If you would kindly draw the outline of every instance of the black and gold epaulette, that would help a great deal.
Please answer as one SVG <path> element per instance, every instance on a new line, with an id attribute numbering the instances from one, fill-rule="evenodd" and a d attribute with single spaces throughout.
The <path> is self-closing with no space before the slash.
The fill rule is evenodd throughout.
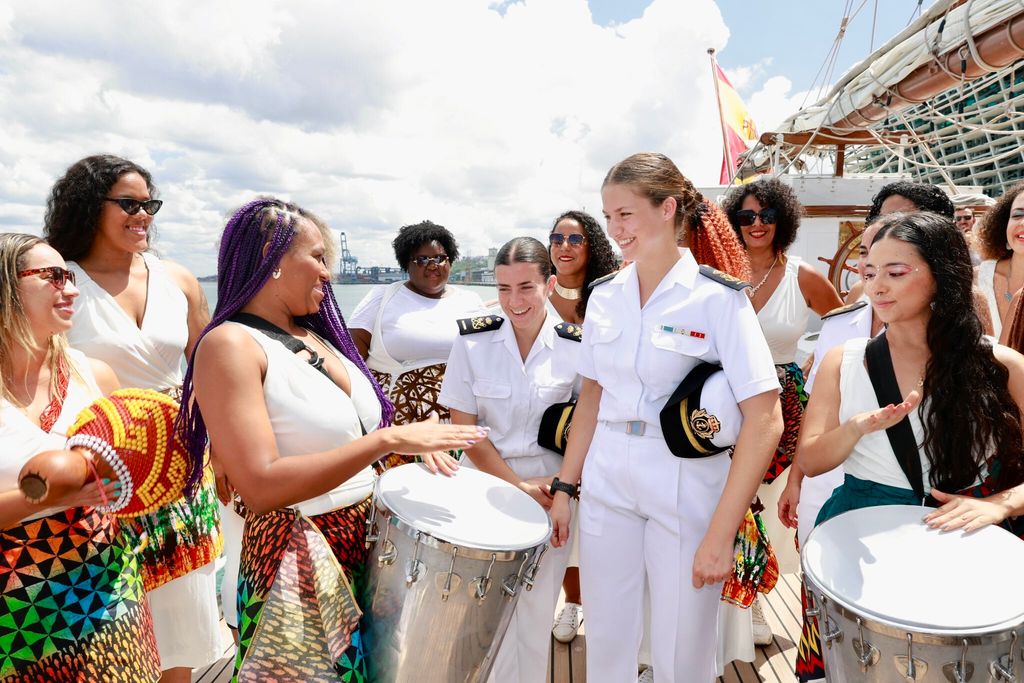
<path id="1" fill-rule="evenodd" d="M 858 310 L 868 305 L 868 301 L 860 300 L 859 301 L 843 306 L 834 309 L 822 316 L 822 320 L 834 317 Z"/>
<path id="2" fill-rule="evenodd" d="M 699 270 L 700 274 L 706 277 L 730 288 L 739 291 L 752 286 L 747 282 L 707 265 L 700 265 Z"/>
<path id="3" fill-rule="evenodd" d="M 474 334 L 475 333 L 496 330 L 500 328 L 504 321 L 502 317 L 495 315 L 487 315 L 471 318 L 467 318 L 458 320 L 460 335 Z"/>
<path id="4" fill-rule="evenodd" d="M 556 333 L 561 337 L 570 340 L 578 342 L 582 341 L 583 328 L 582 325 L 571 323 L 562 322 L 555 326 Z"/>
<path id="5" fill-rule="evenodd" d="M 619 271 L 615 271 L 592 281 L 588 286 L 588 289 L 593 289 L 593 288 L 610 280 L 616 276 Z"/>

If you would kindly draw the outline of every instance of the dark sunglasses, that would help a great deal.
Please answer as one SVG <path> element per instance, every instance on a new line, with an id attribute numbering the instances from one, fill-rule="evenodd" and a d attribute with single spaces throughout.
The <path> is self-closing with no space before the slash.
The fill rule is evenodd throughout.
<path id="1" fill-rule="evenodd" d="M 105 201 L 117 203 L 124 212 L 129 215 L 134 215 L 138 213 L 140 209 L 144 210 L 148 215 L 153 216 L 159 211 L 163 203 L 162 200 L 153 199 L 142 201 L 130 198 L 104 198 Z"/>
<path id="2" fill-rule="evenodd" d="M 421 267 L 425 267 L 431 264 L 439 266 L 443 265 L 450 260 L 447 254 L 439 254 L 434 256 L 418 256 L 411 259 L 411 262 Z"/>
<path id="3" fill-rule="evenodd" d="M 759 217 L 762 224 L 775 224 L 777 220 L 777 211 L 773 208 L 763 208 L 759 213 L 752 210 L 740 210 L 736 212 L 736 218 L 739 225 L 744 227 L 754 225 L 755 219 Z"/>
<path id="4" fill-rule="evenodd" d="M 549 244 L 552 246 L 562 246 L 567 240 L 570 246 L 577 247 L 582 246 L 586 240 L 585 235 L 573 233 L 575 234 L 566 235 L 559 233 L 551 233 L 549 236 Z"/>
<path id="5" fill-rule="evenodd" d="M 17 272 L 18 277 L 26 277 L 34 275 L 40 275 L 43 279 L 48 281 L 56 288 L 60 290 L 64 288 L 69 280 L 73 286 L 76 281 L 75 273 L 69 270 L 56 266 L 47 267 L 25 270 Z"/>

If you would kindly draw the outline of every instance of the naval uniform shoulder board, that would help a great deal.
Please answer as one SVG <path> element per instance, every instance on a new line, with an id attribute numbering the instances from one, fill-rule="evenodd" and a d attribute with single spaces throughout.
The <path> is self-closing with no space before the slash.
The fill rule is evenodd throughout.
<path id="1" fill-rule="evenodd" d="M 583 329 L 582 325 L 572 323 L 560 322 L 555 327 L 556 333 L 561 337 L 572 341 L 581 342 L 582 340 Z"/>
<path id="2" fill-rule="evenodd" d="M 610 280 L 616 276 L 619 272 L 618 270 L 601 277 L 594 280 L 588 285 L 588 289 L 592 289 L 601 284 Z"/>
<path id="3" fill-rule="evenodd" d="M 488 331 L 496 330 L 500 328 L 504 321 L 502 317 L 495 315 L 488 315 L 471 318 L 458 319 L 458 323 L 460 335 L 465 335 Z"/>
<path id="4" fill-rule="evenodd" d="M 825 314 L 821 319 L 824 320 L 858 310 L 868 305 L 868 301 L 860 300 L 859 301 L 840 307 L 834 309 Z"/>
<path id="5" fill-rule="evenodd" d="M 700 265 L 699 270 L 700 274 L 712 280 L 738 291 L 751 287 L 750 283 L 741 280 L 707 265 Z"/>

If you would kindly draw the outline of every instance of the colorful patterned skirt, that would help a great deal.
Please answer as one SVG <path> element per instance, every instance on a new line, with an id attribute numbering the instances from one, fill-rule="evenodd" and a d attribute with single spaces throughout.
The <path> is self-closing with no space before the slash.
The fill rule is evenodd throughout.
<path id="1" fill-rule="evenodd" d="M 89 508 L 73 508 L 0 531 L 0 679 L 6 681 L 43 682 L 93 682 L 130 683 L 156 681 L 161 675 L 151 618 L 136 560 L 118 531 L 118 520 Z"/>
<path id="2" fill-rule="evenodd" d="M 371 502 L 370 497 L 358 504 L 309 518 L 288 507 L 260 515 L 248 512 L 243 535 L 238 584 L 239 644 L 232 681 L 319 682 L 363 683 L 368 680 L 369 663 L 360 625 L 360 604 L 365 604 L 367 550 L 364 539 Z"/>
<path id="3" fill-rule="evenodd" d="M 122 531 L 129 545 L 138 555 L 145 590 L 149 592 L 173 580 L 181 577 L 214 561 L 221 553 L 223 542 L 220 530 L 220 516 L 212 467 L 205 468 L 202 484 L 192 500 L 183 497 L 150 513 L 121 521 Z"/>
<path id="4" fill-rule="evenodd" d="M 405 371 L 396 377 L 392 374 L 371 369 L 373 376 L 387 392 L 390 386 L 389 397 L 395 406 L 394 425 L 402 425 L 411 424 L 425 420 L 432 413 L 436 413 L 442 422 L 447 422 L 450 418 L 449 410 L 438 402 L 446 365 L 441 363 Z M 416 456 L 391 454 L 378 461 L 377 468 L 380 473 L 390 468 L 417 461 Z"/>
<path id="5" fill-rule="evenodd" d="M 809 398 L 804 389 L 804 377 L 801 369 L 795 362 L 776 366 L 777 375 L 782 389 L 780 397 L 784 421 L 784 431 L 771 463 L 763 479 L 763 483 L 768 484 L 777 479 L 792 462 L 794 458 L 804 411 Z"/>

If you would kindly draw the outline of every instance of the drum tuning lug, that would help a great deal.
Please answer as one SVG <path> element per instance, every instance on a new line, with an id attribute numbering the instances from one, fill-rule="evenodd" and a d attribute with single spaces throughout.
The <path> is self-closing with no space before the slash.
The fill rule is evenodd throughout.
<path id="1" fill-rule="evenodd" d="M 454 573 L 454 569 L 458 552 L 458 547 L 453 547 L 451 561 L 448 572 L 445 576 L 443 585 L 441 591 L 442 602 L 447 602 L 453 586 L 453 578 L 455 581 L 455 585 L 456 589 L 461 579 Z"/>
<path id="2" fill-rule="evenodd" d="M 527 569 L 523 578 L 523 583 L 526 587 L 527 591 L 532 591 L 536 574 L 539 568 L 539 565 L 544 554 L 549 547 L 546 543 L 541 549 L 535 560 Z"/>
<path id="3" fill-rule="evenodd" d="M 372 502 L 370 512 L 367 519 L 366 524 L 367 529 L 365 541 L 366 548 L 368 549 L 380 538 L 375 524 L 377 511 L 376 504 Z"/>
<path id="4" fill-rule="evenodd" d="M 816 607 L 810 607 L 805 610 L 805 615 L 809 618 L 817 618 L 820 614 L 820 610 Z"/>
<path id="5" fill-rule="evenodd" d="M 1011 683 L 1015 683 L 1017 679 L 1015 672 L 1015 656 L 1018 639 L 1018 635 L 1015 630 L 1011 635 L 1011 639 L 1009 653 L 990 663 L 990 672 L 993 678 L 997 681 Z"/>
<path id="6" fill-rule="evenodd" d="M 837 625 L 832 622 L 827 613 L 827 608 L 823 602 L 822 608 L 824 625 L 820 635 L 823 643 L 830 649 L 833 641 L 842 642 L 843 636 L 843 632 Z"/>
<path id="7" fill-rule="evenodd" d="M 420 576 L 424 569 L 424 564 L 419 560 L 419 556 L 423 532 L 418 532 L 416 538 L 413 557 L 407 565 L 406 580 L 407 587 L 410 587 L 419 580 Z"/>
<path id="8" fill-rule="evenodd" d="M 474 589 L 474 595 L 478 602 L 482 602 L 489 591 L 492 581 L 490 576 L 496 561 L 496 553 L 492 553 L 489 565 L 485 574 L 474 579 L 470 584 Z"/>
<path id="9" fill-rule="evenodd" d="M 866 673 L 869 667 L 875 665 L 879 661 L 880 655 L 878 649 L 865 640 L 863 630 L 863 622 L 859 617 L 856 619 L 858 628 L 858 638 L 853 640 L 852 646 L 856 655 L 861 668 L 862 673 Z"/>
<path id="10" fill-rule="evenodd" d="M 927 663 L 923 660 L 919 659 L 913 657 L 913 634 L 907 633 L 907 655 L 894 657 L 896 668 L 906 681 L 912 682 L 923 679 L 925 677 L 928 667 Z"/>
<path id="11" fill-rule="evenodd" d="M 502 591 L 508 598 L 510 600 L 514 599 L 518 593 L 518 588 L 520 584 L 518 575 L 514 574 L 511 574 L 506 577 L 502 583 Z"/>
<path id="12" fill-rule="evenodd" d="M 393 564 L 397 558 L 398 553 L 395 545 L 389 540 L 385 539 L 382 545 L 383 552 L 379 555 L 377 560 L 380 567 L 389 566 Z"/>
<path id="13" fill-rule="evenodd" d="M 967 639 L 963 639 L 961 655 L 959 662 L 951 662 L 944 665 L 942 670 L 947 680 L 951 683 L 968 683 L 973 676 L 974 671 L 974 667 L 973 663 L 967 661 L 967 654 L 969 646 Z"/>

